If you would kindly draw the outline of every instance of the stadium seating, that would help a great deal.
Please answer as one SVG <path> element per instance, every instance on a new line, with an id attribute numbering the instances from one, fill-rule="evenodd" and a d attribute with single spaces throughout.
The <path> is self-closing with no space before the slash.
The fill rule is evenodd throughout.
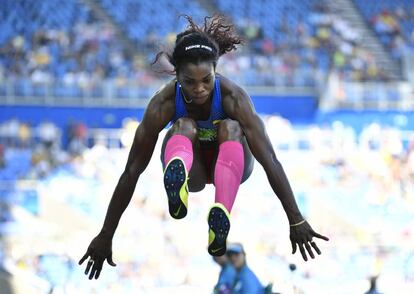
<path id="1" fill-rule="evenodd" d="M 120 28 L 131 43 L 136 45 L 136 53 L 126 50 L 111 26 L 97 19 L 84 3 L 73 0 L 58 3 L 48 0 L 37 3 L 30 1 L 15 1 L 7 0 L 0 3 L 1 28 L 0 45 L 2 52 L 0 56 L 0 95 L 12 97 L 51 96 L 62 98 L 83 97 L 87 98 L 108 97 L 127 98 L 146 97 L 156 89 L 148 88 L 149 81 L 159 80 L 160 76 L 147 70 L 160 44 L 171 44 L 174 40 L 174 33 L 182 30 L 187 23 L 178 16 L 184 12 L 199 22 L 209 13 L 196 1 L 175 1 L 103 0 L 96 1 Z M 362 52 L 357 44 L 344 44 L 345 40 L 334 24 L 322 25 L 314 20 L 322 17 L 320 8 L 324 3 L 316 0 L 280 1 L 263 0 L 255 1 L 251 0 L 239 1 L 216 0 L 212 3 L 224 14 L 231 17 L 241 33 L 248 41 L 239 55 L 234 58 L 226 56 L 222 59 L 223 68 L 219 70 L 244 86 L 274 86 L 317 87 L 332 69 L 339 71 L 345 79 L 354 81 L 381 80 L 386 76 L 375 67 L 375 59 L 367 52 Z M 388 1 L 355 1 L 366 18 L 370 20 L 384 9 L 396 7 L 409 7 L 409 0 Z M 394 47 L 394 38 L 386 34 L 378 35 L 396 59 L 407 46 Z M 414 27 L 413 17 L 409 16 L 400 21 L 402 36 L 409 41 Z M 348 53 L 341 52 L 343 47 L 348 47 Z"/>
<path id="2" fill-rule="evenodd" d="M 121 25 L 123 29 L 132 40 L 140 42 L 144 41 L 148 34 L 153 33 L 161 37 L 165 37 L 170 33 L 182 30 L 184 22 L 179 22 L 178 16 L 184 13 L 190 15 L 200 22 L 208 13 L 195 1 L 191 1 L 181 0 L 172 2 L 167 0 L 153 1 L 122 0 L 118 1 L 114 0 L 100 0 L 101 4 L 111 16 Z"/>
<path id="3" fill-rule="evenodd" d="M 217 7 L 226 14 L 232 16 L 233 19 L 241 25 L 243 21 L 252 20 L 259 22 L 262 27 L 265 36 L 276 41 L 288 40 L 290 36 L 282 31 L 280 30 L 281 26 L 286 25 L 293 28 L 309 14 L 315 1 L 311 0 L 305 0 L 293 1 L 285 0 L 279 1 L 265 0 L 253 1 L 255 0 L 239 1 L 216 0 Z M 286 24 L 283 23 L 285 20 Z"/>
<path id="4" fill-rule="evenodd" d="M 0 167 L 0 181 L 14 181 L 25 177 L 29 171 L 31 167 L 31 150 L 8 150 L 5 154 L 5 166 L 2 170 Z"/>
<path id="5" fill-rule="evenodd" d="M 132 59 L 125 56 L 124 49 L 120 43 L 115 37 L 113 29 L 107 24 L 96 20 L 86 6 L 80 2 L 72 0 L 58 3 L 50 0 L 37 3 L 30 1 L 4 1 L 0 4 L 1 26 L 0 46 L 3 51 L 0 55 L 0 94 L 11 96 L 40 96 L 71 97 L 85 96 L 90 97 L 103 96 L 102 88 L 99 84 L 102 78 L 113 79 L 129 75 L 132 67 Z M 7 78 L 8 86 L 1 82 L 2 78 Z"/>
<path id="6" fill-rule="evenodd" d="M 91 16 L 87 8 L 77 1 L 67 1 L 59 2 L 48 0 L 38 2 L 30 1 L 21 1 L 5 0 L 0 2 L 1 29 L 0 44 L 4 44 L 8 40 L 18 34 L 24 36 L 28 41 L 32 38 L 34 33 L 40 29 L 70 30 L 77 22 L 86 22 Z M 30 43 L 25 44 L 30 47 Z"/>
<path id="7" fill-rule="evenodd" d="M 356 0 L 355 3 L 361 12 L 367 22 L 371 25 L 386 49 L 390 51 L 392 56 L 397 59 L 400 59 L 405 50 L 414 50 L 414 39 L 413 35 L 414 29 L 414 16 L 413 1 L 409 0 L 394 0 L 372 1 Z M 396 37 L 401 37 L 400 41 L 396 42 Z"/>

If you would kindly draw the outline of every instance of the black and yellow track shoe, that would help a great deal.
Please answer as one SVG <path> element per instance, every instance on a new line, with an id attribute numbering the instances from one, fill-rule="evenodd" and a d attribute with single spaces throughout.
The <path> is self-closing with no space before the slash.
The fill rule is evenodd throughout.
<path id="1" fill-rule="evenodd" d="M 230 215 L 226 208 L 220 203 L 215 203 L 211 208 L 208 215 L 209 234 L 208 249 L 209 254 L 213 256 L 223 256 L 226 252 L 226 242 L 227 238 L 230 228 Z"/>
<path id="2" fill-rule="evenodd" d="M 178 157 L 173 157 L 168 163 L 165 168 L 164 173 L 164 183 L 165 189 L 167 193 L 168 198 L 169 212 L 172 217 L 176 219 L 180 219 L 185 217 L 187 213 L 188 203 L 188 178 L 186 168 L 183 160 Z"/>

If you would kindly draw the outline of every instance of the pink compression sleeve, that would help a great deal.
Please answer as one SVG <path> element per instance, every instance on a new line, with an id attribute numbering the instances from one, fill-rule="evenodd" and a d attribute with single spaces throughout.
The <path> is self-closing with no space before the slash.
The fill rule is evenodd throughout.
<path id="1" fill-rule="evenodd" d="M 242 143 L 235 141 L 226 141 L 221 144 L 220 143 L 218 156 L 215 168 L 214 180 L 215 184 L 215 201 L 224 205 L 227 209 L 230 212 L 234 203 L 241 181 L 244 169 L 244 155 Z"/>
<path id="2" fill-rule="evenodd" d="M 190 139 L 182 135 L 176 134 L 171 137 L 167 142 L 164 153 L 164 164 L 167 165 L 170 160 L 175 157 L 180 157 L 184 162 L 188 174 L 192 166 L 193 158 L 193 152 L 192 143 Z"/>

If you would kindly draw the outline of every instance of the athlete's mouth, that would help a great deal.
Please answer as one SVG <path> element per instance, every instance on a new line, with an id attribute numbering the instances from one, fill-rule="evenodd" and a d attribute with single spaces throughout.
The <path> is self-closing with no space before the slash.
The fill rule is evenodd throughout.
<path id="1" fill-rule="evenodd" d="M 199 100 L 205 99 L 209 96 L 208 95 L 205 95 L 201 96 L 194 96 L 193 100 L 194 99 Z"/>

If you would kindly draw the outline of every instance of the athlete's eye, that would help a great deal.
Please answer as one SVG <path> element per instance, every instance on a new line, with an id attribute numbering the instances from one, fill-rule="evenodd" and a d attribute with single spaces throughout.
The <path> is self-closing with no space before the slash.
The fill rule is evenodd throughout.
<path id="1" fill-rule="evenodd" d="M 210 83 L 211 79 L 209 78 L 207 78 L 202 81 L 205 83 Z"/>

